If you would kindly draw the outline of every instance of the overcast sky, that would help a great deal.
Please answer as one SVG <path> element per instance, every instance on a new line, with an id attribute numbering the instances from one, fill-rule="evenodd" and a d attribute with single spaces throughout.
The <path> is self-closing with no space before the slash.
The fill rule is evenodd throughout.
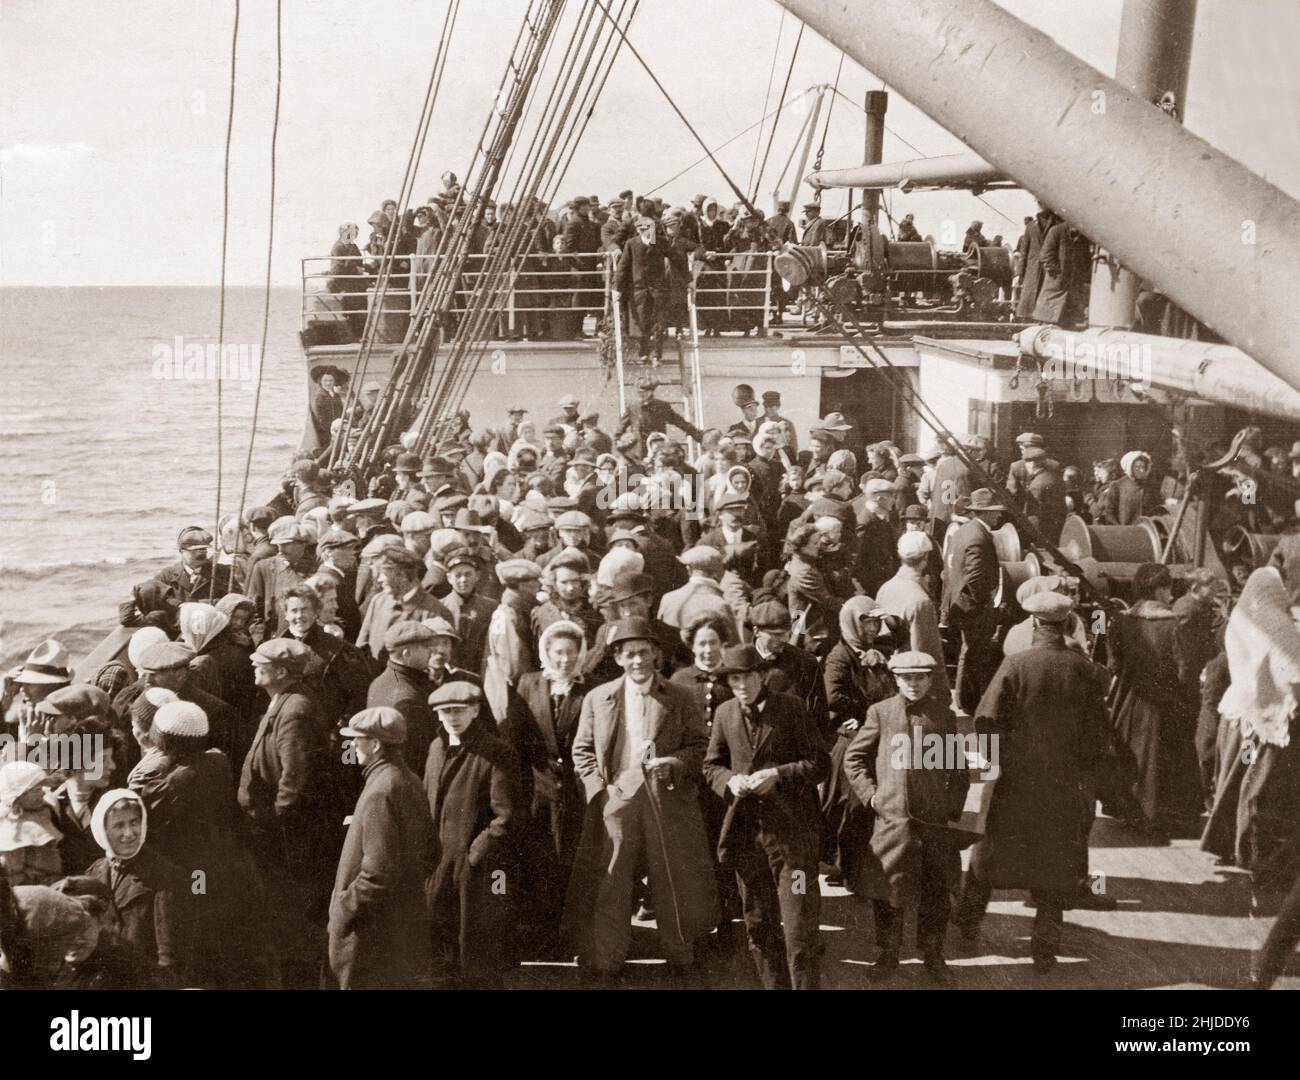
<path id="1" fill-rule="evenodd" d="M 0 285 L 213 284 L 218 281 L 231 0 L 0 0 Z M 445 7 L 442 0 L 284 0 L 284 93 L 279 142 L 274 275 L 278 284 L 297 284 L 300 258 L 327 253 L 341 221 L 363 222 L 384 197 L 397 195 Z M 1295 112 L 1300 80 L 1291 52 L 1300 33 L 1300 5 L 1290 0 L 1201 0 L 1186 118 L 1189 127 L 1295 194 L 1300 194 Z M 779 37 L 772 107 L 789 64 L 798 23 L 772 0 L 644 0 L 629 36 L 709 144 L 717 145 L 759 120 Z M 625 187 L 651 190 L 699 157 L 701 152 L 632 57 L 623 52 L 559 194 L 594 193 L 606 199 Z M 244 0 L 241 18 L 231 184 L 230 281 L 260 284 L 264 271 L 274 56 L 274 3 Z M 427 198 L 444 168 L 464 173 L 525 6 L 522 0 L 465 0 L 416 193 Z M 1007 7 L 1107 74 L 1113 73 L 1121 0 L 1002 0 Z M 1032 200 L 1018 193 L 990 193 L 983 204 L 962 193 L 894 197 L 895 216 L 911 209 L 925 233 L 981 217 L 988 233 L 1015 237 Z M 961 151 L 961 143 L 891 92 L 884 160 L 930 155 Z M 824 166 L 852 166 L 862 160 L 863 112 L 841 99 L 833 106 Z M 840 51 L 806 30 L 790 81 L 790 96 L 835 78 Z M 702 190 L 733 202 L 724 182 L 706 161 L 659 192 L 677 203 Z M 803 116 L 792 111 L 777 131 L 763 187 L 767 206 L 774 177 L 788 157 Z M 751 132 L 718 155 L 742 186 L 751 172 L 758 132 Z M 882 84 L 853 61 L 845 61 L 838 86 L 854 102 Z M 843 205 L 843 192 L 825 196 L 832 213 Z"/>

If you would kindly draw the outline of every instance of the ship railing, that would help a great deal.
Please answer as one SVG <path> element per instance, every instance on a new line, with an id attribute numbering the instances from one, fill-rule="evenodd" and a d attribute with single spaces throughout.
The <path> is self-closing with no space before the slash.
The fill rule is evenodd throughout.
<path id="1" fill-rule="evenodd" d="M 502 291 L 488 330 L 493 338 L 576 339 L 598 331 L 599 320 L 610 311 L 618 253 L 612 252 L 573 254 L 529 254 L 520 260 L 510 289 Z M 708 333 L 765 332 L 770 324 L 774 287 L 772 252 L 720 253 L 698 257 L 691 300 L 699 312 L 700 329 Z M 377 302 L 375 283 L 383 263 L 383 256 L 322 256 L 302 258 L 301 328 L 323 344 L 356 341 L 371 309 Z M 380 341 L 399 340 L 427 278 L 447 256 L 413 254 L 393 257 L 379 327 Z M 464 315 L 490 254 L 468 256 L 449 311 L 452 316 Z M 583 322 L 588 316 L 597 322 L 588 331 Z"/>

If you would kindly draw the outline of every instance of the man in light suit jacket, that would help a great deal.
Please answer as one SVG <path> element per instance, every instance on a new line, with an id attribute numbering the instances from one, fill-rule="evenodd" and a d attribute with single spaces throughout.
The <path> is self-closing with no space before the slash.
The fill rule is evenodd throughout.
<path id="1" fill-rule="evenodd" d="M 572 751 L 574 770 L 587 798 L 586 815 L 565 905 L 564 930 L 575 946 L 580 967 L 589 975 L 609 978 L 617 975 L 627 955 L 636 881 L 647 873 L 663 951 L 670 965 L 686 971 L 694 961 L 694 942 L 718 924 L 719 912 L 715 878 L 696 788 L 708 739 L 700 708 L 691 692 L 657 675 L 661 652 L 654 626 L 644 617 L 618 621 L 609 643 L 625 675 L 592 690 L 585 699 Z"/>
<path id="2" fill-rule="evenodd" d="M 679 630 L 690 624 L 693 618 L 707 610 L 719 610 L 734 626 L 734 616 L 725 598 L 720 584 L 724 570 L 723 554 L 712 546 L 702 545 L 687 549 L 678 560 L 689 569 L 690 577 L 686 584 L 663 595 L 658 610 L 658 621 Z"/>

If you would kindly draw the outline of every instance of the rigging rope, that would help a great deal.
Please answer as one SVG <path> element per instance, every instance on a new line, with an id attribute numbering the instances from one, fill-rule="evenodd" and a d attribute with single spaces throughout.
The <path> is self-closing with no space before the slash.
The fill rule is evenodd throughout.
<path id="1" fill-rule="evenodd" d="M 749 213 L 756 214 L 756 209 L 752 202 L 736 184 L 721 165 L 671 96 L 632 43 L 628 40 L 622 29 L 617 28 L 629 50 L 643 68 L 691 134 L 705 151 L 710 160 Z M 592 0 L 612 22 L 614 18 L 601 0 Z"/>
<path id="2" fill-rule="evenodd" d="M 820 142 L 814 162 L 814 172 L 821 171 L 831 118 L 836 98 L 839 94 L 838 85 L 842 70 L 845 57 L 844 51 L 842 49 L 834 83 L 831 88 L 832 92 Z M 814 202 L 820 205 L 822 198 L 822 188 L 815 188 L 813 196 Z M 851 193 L 849 197 L 851 207 Z"/>
<path id="3" fill-rule="evenodd" d="M 772 110 L 759 120 L 722 143 L 713 148 L 713 153 L 718 152 L 744 136 L 755 128 L 760 127 L 769 119 L 776 114 L 776 110 Z M 697 159 L 678 173 L 645 192 L 646 195 L 652 195 L 704 162 L 709 161 L 711 157 L 707 155 Z M 790 104 L 806 97 L 814 91 L 817 87 L 810 87 L 791 100 Z"/>
<path id="4" fill-rule="evenodd" d="M 786 14 L 786 10 L 783 6 L 780 10 L 780 21 L 778 29 L 778 34 L 774 48 L 763 105 L 764 120 L 760 121 L 760 125 L 765 122 L 772 84 L 773 80 L 781 42 Z M 762 143 L 762 135 L 761 130 L 755 144 L 754 153 L 746 186 L 748 189 L 754 180 L 754 172 L 757 166 L 759 148 Z"/>
<path id="5" fill-rule="evenodd" d="M 753 200 L 757 200 L 759 189 L 779 123 L 779 115 L 784 105 L 786 95 L 794 69 L 806 24 L 801 22 L 777 108 L 777 120 L 774 120 L 763 156 L 762 163 L 758 170 L 758 174 L 753 183 Z"/>
<path id="6" fill-rule="evenodd" d="M 221 366 L 224 343 L 227 259 L 229 226 L 230 160 L 235 107 L 237 62 L 237 49 L 241 0 L 234 0 L 234 15 L 231 38 L 228 114 L 224 147 L 222 227 L 216 378 L 216 488 L 213 541 L 219 542 L 220 531 L 223 458 L 222 435 L 223 411 L 223 383 Z M 215 599 L 217 573 L 214 567 L 210 588 L 209 601 Z"/>
<path id="7" fill-rule="evenodd" d="M 271 135 L 268 228 L 263 313 L 258 367 L 248 448 L 245 462 L 236 523 L 236 549 L 242 526 L 259 416 L 266 351 L 272 290 L 272 261 L 274 245 L 276 185 L 276 162 L 283 68 L 282 29 L 282 0 L 276 0 L 275 46 L 276 54 L 275 92 Z"/>

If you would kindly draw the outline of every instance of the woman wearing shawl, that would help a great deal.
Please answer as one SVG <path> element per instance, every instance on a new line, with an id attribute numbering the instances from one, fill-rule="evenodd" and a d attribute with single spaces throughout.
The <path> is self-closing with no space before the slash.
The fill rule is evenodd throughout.
<path id="1" fill-rule="evenodd" d="M 1202 840 L 1202 848 L 1251 871 L 1257 891 L 1286 890 L 1300 869 L 1300 732 L 1296 732 L 1297 688 L 1300 684 L 1300 633 L 1295 620 L 1300 611 L 1300 584 L 1288 579 L 1274 566 L 1253 571 L 1228 621 L 1225 642 L 1231 683 L 1219 704 L 1219 782 L 1213 809 Z"/>
<path id="2" fill-rule="evenodd" d="M 1119 760 L 1119 780 L 1127 792 L 1129 806 L 1126 815 L 1131 826 L 1160 835 L 1171 830 L 1182 830 L 1200 817 L 1199 772 L 1195 750 L 1196 704 L 1188 699 L 1179 680 L 1177 621 L 1171 608 L 1172 580 L 1167 566 L 1146 563 L 1138 568 L 1133 585 L 1136 602 L 1125 614 L 1112 616 L 1108 633 L 1109 667 L 1116 677 L 1110 692 L 1110 709 Z"/>
<path id="3" fill-rule="evenodd" d="M 821 808 L 825 827 L 824 861 L 832 867 L 827 884 L 838 885 L 854 880 L 854 864 L 870 837 L 870 821 L 843 773 L 844 755 L 870 705 L 890 697 L 897 691 L 886 664 L 887 656 L 876 643 L 885 614 L 869 596 L 856 596 L 847 601 L 839 612 L 840 639 L 826 658 L 824 673 L 830 720 L 835 733 L 831 754 L 831 775 L 823 787 Z"/>
<path id="4" fill-rule="evenodd" d="M 192 685 L 222 701 L 233 709 L 237 720 L 234 730 L 227 732 L 227 745 L 219 747 L 242 766 L 240 751 L 246 735 L 250 738 L 262 711 L 250 661 L 251 650 L 238 643 L 237 632 L 231 630 L 229 615 L 223 613 L 220 606 L 187 603 L 181 606 L 179 619 L 181 641 L 196 654 L 190 665 Z"/>
<path id="5" fill-rule="evenodd" d="M 237 988 L 255 983 L 261 974 L 259 937 L 249 929 L 258 924 L 255 912 L 260 886 L 252 859 L 242 839 L 243 825 L 235 797 L 236 784 L 231 761 L 220 750 L 208 747 L 209 728 L 205 712 L 193 703 L 176 700 L 158 707 L 150 732 L 149 768 L 133 775 L 129 787 L 143 800 L 152 829 L 150 847 L 189 875 L 202 870 L 203 892 L 193 894 L 187 889 L 178 900 L 184 907 L 191 945 L 191 973 L 198 986 Z"/>
<path id="6" fill-rule="evenodd" d="M 531 809 L 521 846 L 521 874 L 528 883 L 519 912 L 526 945 L 537 948 L 547 955 L 558 955 L 558 926 L 583 820 L 585 799 L 573 772 L 571 750 L 588 684 L 582 673 L 587 651 L 582 626 L 563 618 L 550 624 L 540 635 L 538 650 L 541 670 L 521 675 L 510 705 L 520 713 L 513 728 L 520 733 L 519 756 L 526 772 L 524 792 L 531 792 Z"/>
<path id="7" fill-rule="evenodd" d="M 112 921 L 119 937 L 133 949 L 139 984 L 162 986 L 184 985 L 186 939 L 180 909 L 181 898 L 187 893 L 188 877 L 174 864 L 146 846 L 147 814 L 144 803 L 137 794 L 124 788 L 106 792 L 94 808 L 91 829 L 105 856 L 89 867 L 85 876 L 101 883 L 109 894 Z"/>

